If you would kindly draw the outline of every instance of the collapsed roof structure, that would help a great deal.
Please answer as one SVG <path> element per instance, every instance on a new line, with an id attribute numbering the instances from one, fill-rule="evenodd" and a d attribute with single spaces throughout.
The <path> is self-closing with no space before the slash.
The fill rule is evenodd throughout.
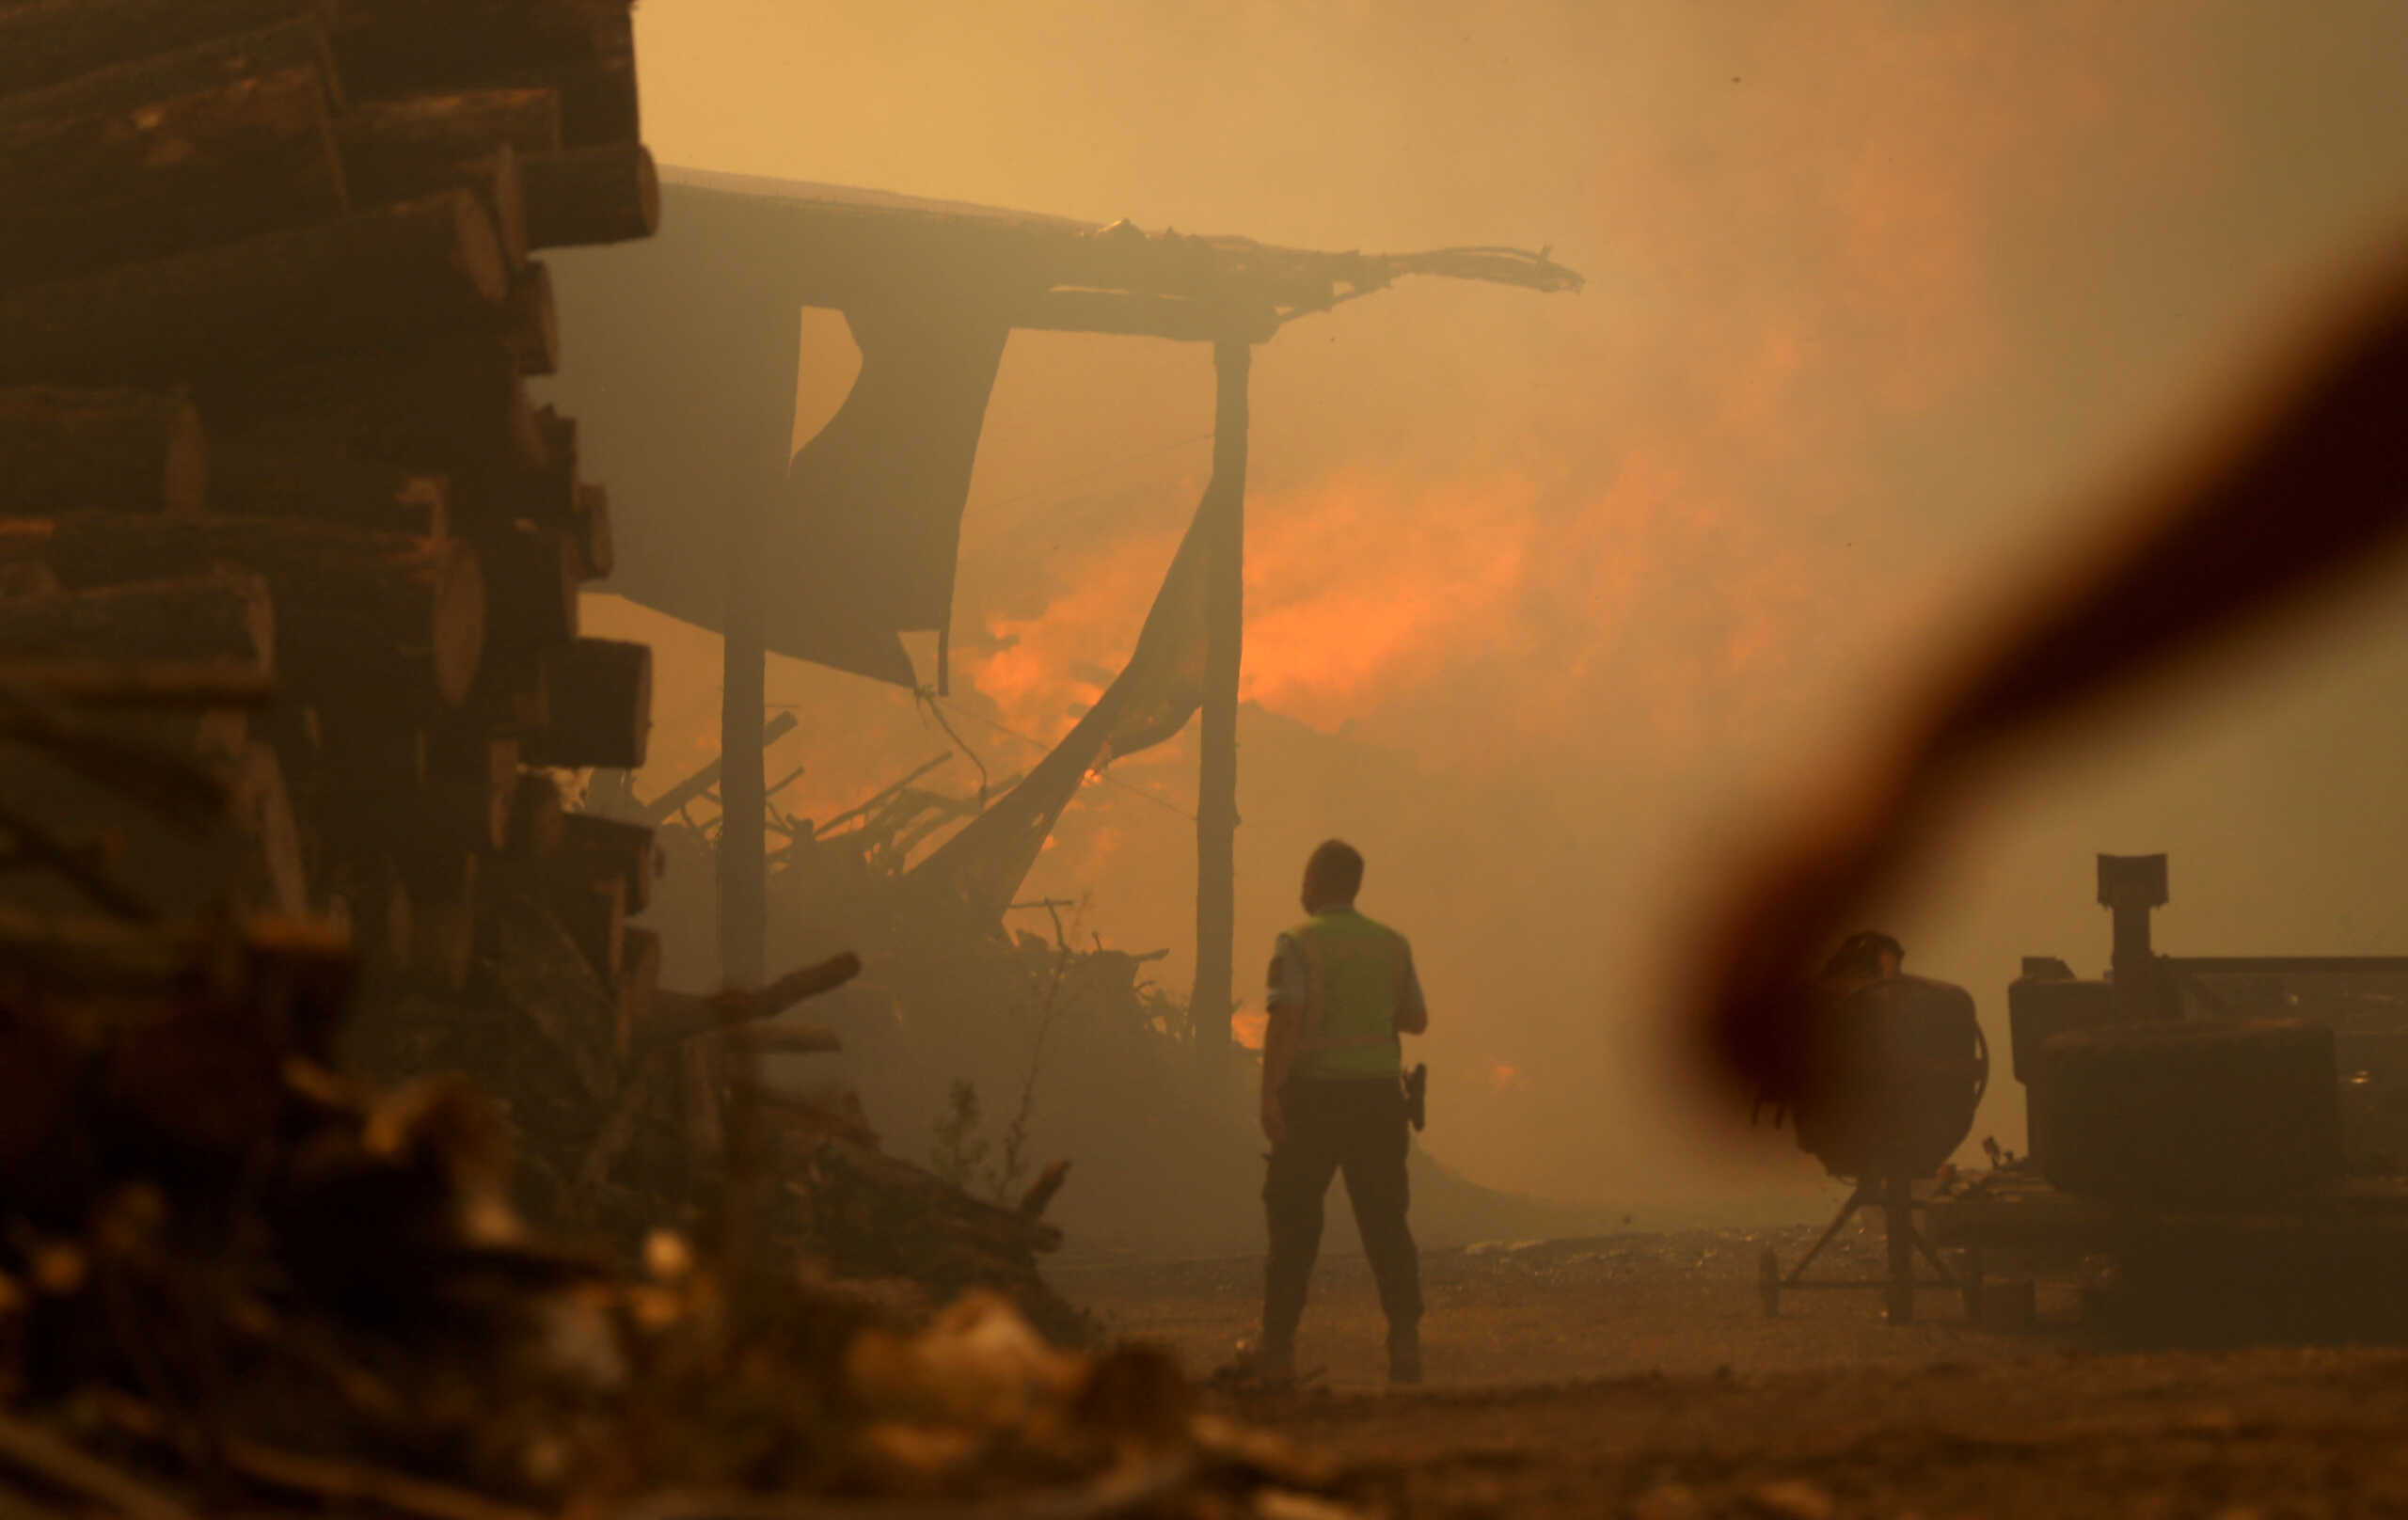
<path id="1" fill-rule="evenodd" d="M 757 754 L 763 745 L 763 656 L 784 654 L 914 689 L 946 688 L 959 528 L 989 398 L 1013 329 L 1107 334 L 1212 344 L 1217 390 L 1212 478 L 1127 669 L 1045 762 L 914 870 L 931 900 L 993 922 L 1085 776 L 1111 759 L 1169 737 L 1201 708 L 1196 1008 L 1230 1007 L 1237 673 L 1241 656 L 1244 486 L 1250 353 L 1289 323 L 1421 275 L 1475 280 L 1547 293 L 1578 291 L 1581 277 L 1542 252 L 1473 245 L 1403 254 L 1323 252 L 795 182 L 667 169 L 659 234 L 602 260 L 560 261 L 558 301 L 580 337 L 557 387 L 610 444 L 619 551 L 610 590 L 726 637 L 723 754 Z M 761 974 L 762 777 L 758 764 L 731 764 L 724 769 L 721 896 L 722 974 L 741 982 Z M 791 448 L 802 308 L 842 310 L 861 353 L 860 373 L 837 414 L 797 452 Z M 901 636 L 934 632 L 937 668 L 924 681 Z"/>

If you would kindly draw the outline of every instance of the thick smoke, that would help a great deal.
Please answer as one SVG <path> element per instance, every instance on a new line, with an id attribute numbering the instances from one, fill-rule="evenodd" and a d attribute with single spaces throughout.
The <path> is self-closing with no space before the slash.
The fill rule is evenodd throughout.
<path id="1" fill-rule="evenodd" d="M 1293 326 L 1257 358 L 1241 859 L 1241 970 L 1292 912 L 1293 870 L 1313 839 L 1344 832 L 1372 858 L 1367 904 L 1415 934 L 1437 1015 L 1429 1054 L 1450 1090 L 1431 1148 L 1487 1181 L 1563 1195 L 1659 1202 L 1743 1174 L 1694 1121 L 1659 1027 L 1668 930 L 1718 865 L 1716 844 L 1893 695 L 1896 675 L 2067 531 L 2072 489 L 2165 436 L 2339 257 L 2364 245 L 2408 194 L 2408 11 L 2376 0 L 2319 7 L 2311 23 L 2256 7 L 1574 5 L 962 5 L 940 20 L 908 8 L 686 1 L 640 9 L 648 136 L 665 160 L 1338 247 L 1545 242 L 1591 280 L 1579 298 L 1414 284 Z M 2181 948 L 2321 951 L 2408 949 L 2402 852 L 2400 615 L 2364 609 L 2338 639 L 2233 671 L 2072 756 L 2044 757 L 1895 913 L 1913 968 L 1970 985 L 2000 1035 L 2005 983 L 2025 950 L 2104 962 L 2088 864 L 2096 850 L 2171 850 L 2176 886 L 2162 938 Z M 1008 350 L 968 514 L 958 609 L 961 728 L 997 777 L 1031 762 L 1123 659 L 1207 471 L 1208 356 L 1166 345 L 1020 334 Z M 1127 763 L 1074 807 L 1032 888 L 1095 896 L 1086 923 L 1117 943 L 1174 948 L 1164 979 L 1185 985 L 1193 737 Z M 822 816 L 944 747 L 908 698 L 824 673 L 778 667 L 770 689 L 806 718 L 770 768 L 810 765 L 794 806 Z M 623 609 L 595 615 L 661 643 L 659 785 L 715 747 L 716 642 Z M 852 364 L 838 323 L 806 321 L 804 428 L 832 406 Z M 2020 1146 L 2020 1102 L 2002 1075 L 1979 1129 Z"/>

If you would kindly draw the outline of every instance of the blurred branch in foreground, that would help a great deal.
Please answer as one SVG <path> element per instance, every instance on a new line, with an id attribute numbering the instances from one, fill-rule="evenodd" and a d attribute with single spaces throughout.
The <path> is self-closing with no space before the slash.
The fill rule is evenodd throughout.
<path id="1" fill-rule="evenodd" d="M 1948 819 L 1956 798 L 2003 747 L 2219 650 L 2369 563 L 2408 530 L 2408 246 L 2395 246 L 2388 261 L 2337 305 L 2336 315 L 2242 399 L 2242 404 L 2137 488 L 2106 493 L 2093 515 L 2113 536 L 2084 558 L 2075 555 L 2009 608 L 1989 637 L 1968 645 L 1971 657 L 1939 669 L 1894 735 L 1852 761 L 1779 825 L 1699 924 L 1687 1010 L 1713 1065 L 1749 1096 L 1794 1101 L 1812 1078 L 1798 1011 L 1799 990 L 1822 953 L 1865 903 L 1892 884 Z"/>

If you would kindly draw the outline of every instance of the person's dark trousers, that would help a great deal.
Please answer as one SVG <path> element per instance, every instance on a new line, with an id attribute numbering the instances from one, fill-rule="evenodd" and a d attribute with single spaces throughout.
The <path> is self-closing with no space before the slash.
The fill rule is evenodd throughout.
<path id="1" fill-rule="evenodd" d="M 1281 1094 L 1287 1138 L 1270 1153 L 1263 1196 L 1268 1223 L 1263 1345 L 1279 1351 L 1291 1348 L 1303 1313 L 1323 1228 L 1324 1197 L 1334 1173 L 1342 1171 L 1363 1245 L 1393 1336 L 1414 1332 L 1422 1315 L 1418 1252 L 1407 1223 L 1409 1135 L 1403 1098 L 1396 1078 L 1348 1080 L 1291 1080 Z"/>

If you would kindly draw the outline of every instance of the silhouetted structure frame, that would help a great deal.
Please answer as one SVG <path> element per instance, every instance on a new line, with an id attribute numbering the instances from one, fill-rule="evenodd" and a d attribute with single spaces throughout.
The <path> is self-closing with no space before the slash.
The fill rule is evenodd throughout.
<path id="1" fill-rule="evenodd" d="M 1243 653 L 1244 505 L 1251 352 L 1288 322 L 1386 288 L 1408 274 L 1472 279 L 1545 292 L 1577 291 L 1581 277 L 1546 255 L 1501 247 L 1460 247 L 1401 255 L 1318 252 L 1277 247 L 1244 239 L 1146 232 L 1124 221 L 1104 227 L 1056 216 L 800 182 L 670 169 L 670 216 L 682 198 L 708 197 L 770 251 L 779 299 L 838 311 L 890 295 L 899 273 L 1016 329 L 1106 334 L 1212 344 L 1216 372 L 1213 469 L 1201 509 L 1209 525 L 1208 645 L 1197 812 L 1196 954 L 1191 1009 L 1234 1008 L 1233 958 L 1237 691 Z M 721 739 L 724 763 L 719 889 L 722 974 L 738 985 L 758 982 L 766 969 L 766 815 L 761 754 L 765 748 L 762 554 L 770 524 L 756 520 L 730 539 Z M 1196 1018 L 1198 1053 L 1214 1060 L 1229 1044 L 1228 1018 Z M 938 626 L 940 687 L 949 655 L 949 627 Z M 799 373 L 800 351 L 788 356 L 785 373 Z M 778 398 L 791 416 L 793 393 Z"/>

